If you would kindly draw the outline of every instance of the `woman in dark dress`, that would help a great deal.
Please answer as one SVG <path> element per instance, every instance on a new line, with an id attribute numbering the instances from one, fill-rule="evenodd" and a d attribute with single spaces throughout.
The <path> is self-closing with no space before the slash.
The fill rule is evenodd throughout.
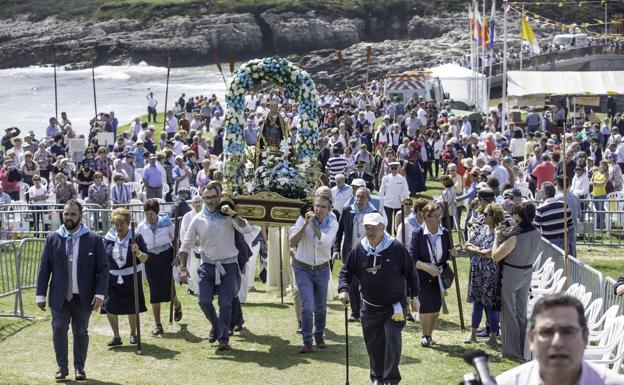
<path id="1" fill-rule="evenodd" d="M 174 318 L 177 323 L 182 319 L 182 306 L 176 295 L 175 286 L 172 290 L 172 266 L 174 255 L 172 244 L 175 230 L 174 225 L 169 216 L 165 214 L 159 215 L 159 202 L 154 198 L 146 200 L 144 206 L 145 220 L 140 223 L 137 228 L 137 234 L 141 234 L 146 244 L 150 259 L 145 265 L 145 271 L 150 290 L 150 302 L 152 306 L 155 324 L 152 335 L 162 335 L 164 332 L 161 321 L 161 303 L 173 301 L 175 310 Z"/>
<path id="2" fill-rule="evenodd" d="M 131 216 L 129 211 L 124 208 L 117 208 L 112 213 L 112 219 L 114 226 L 108 232 L 104 238 L 105 248 L 107 252 L 110 271 L 108 294 L 102 307 L 102 312 L 106 313 L 114 335 L 108 346 L 112 347 L 121 345 L 122 341 L 119 334 L 118 315 L 128 314 L 130 329 L 130 344 L 136 344 L 136 329 L 137 323 L 134 296 L 134 281 L 132 256 L 136 259 L 139 312 L 146 312 L 146 308 L 142 284 L 142 276 L 143 264 L 148 258 L 146 245 L 141 235 L 136 235 L 134 243 L 129 228 Z"/>
<path id="3" fill-rule="evenodd" d="M 469 343 L 477 342 L 476 334 L 482 318 L 483 313 L 485 309 L 490 332 L 489 339 L 486 344 L 491 347 L 496 346 L 499 327 L 499 320 L 500 300 L 496 294 L 498 278 L 498 264 L 490 258 L 495 235 L 494 229 L 505 220 L 505 214 L 501 206 L 495 203 L 491 203 L 484 210 L 483 224 L 474 230 L 473 235 L 466 244 L 465 248 L 470 254 L 470 269 L 467 296 L 467 302 L 473 303 L 471 331 L 471 336 L 464 342 Z"/>
<path id="4" fill-rule="evenodd" d="M 457 249 L 449 250 L 449 232 L 441 226 L 442 210 L 437 204 L 429 203 L 422 208 L 425 223 L 418 231 L 414 232 L 409 247 L 409 251 L 415 264 L 419 278 L 420 286 L 419 299 L 421 304 L 419 317 L 422 329 L 421 345 L 426 347 L 434 344 L 432 337 L 442 304 L 442 294 L 444 290 L 442 282 L 439 276 L 451 256 L 457 256 Z"/>
<path id="5" fill-rule="evenodd" d="M 420 163 L 421 156 L 419 151 L 425 151 L 417 141 L 413 140 L 408 145 L 408 150 L 406 157 L 407 165 L 404 166 L 406 171 L 406 176 L 411 196 L 413 196 L 419 192 L 426 191 L 425 180 Z"/>

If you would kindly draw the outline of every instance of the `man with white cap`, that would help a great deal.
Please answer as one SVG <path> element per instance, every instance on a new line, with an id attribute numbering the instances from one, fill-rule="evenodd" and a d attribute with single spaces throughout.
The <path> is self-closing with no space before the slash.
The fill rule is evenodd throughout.
<path id="1" fill-rule="evenodd" d="M 334 207 L 337 208 L 338 212 L 340 213 L 345 205 L 350 199 L 353 195 L 353 190 L 350 185 L 345 184 L 345 176 L 342 174 L 336 174 L 336 185 L 331 190 L 331 196 Z M 340 219 L 340 217 L 337 218 Z"/>
<path id="2" fill-rule="evenodd" d="M 398 173 L 400 162 L 390 162 L 389 166 L 391 173 L 383 177 L 380 185 L 379 196 L 388 221 L 388 229 L 394 229 L 393 220 L 396 211 L 401 210 L 403 199 L 410 196 L 410 193 L 406 178 Z"/>
<path id="3" fill-rule="evenodd" d="M 349 301 L 349 286 L 354 278 L 360 280 L 362 300 L 361 319 L 363 335 L 370 361 L 370 377 L 373 384 L 398 384 L 401 379 L 398 367 L 401 355 L 401 331 L 406 324 L 403 309 L 406 304 L 405 292 L 410 300 L 412 308 L 417 312 L 420 306 L 418 299 L 419 283 L 412 260 L 406 249 L 386 232 L 383 217 L 377 211 L 364 215 L 365 236 L 351 251 L 339 275 L 339 300 L 346 305 Z"/>

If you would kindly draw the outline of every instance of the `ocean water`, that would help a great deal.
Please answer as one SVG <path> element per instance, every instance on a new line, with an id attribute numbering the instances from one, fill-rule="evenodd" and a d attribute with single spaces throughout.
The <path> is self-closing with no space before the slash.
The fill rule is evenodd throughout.
<path id="1" fill-rule="evenodd" d="M 24 135 L 30 130 L 34 131 L 37 138 L 43 137 L 49 118 L 55 115 L 53 67 L 28 67 L 0 70 L 0 135 L 4 135 L 4 127 L 18 126 Z M 167 69 L 163 67 L 155 67 L 142 63 L 137 65 L 119 66 L 101 66 L 95 68 L 95 82 L 98 112 L 107 112 L 114 111 L 121 125 L 147 113 L 146 96 L 151 88 L 158 101 L 158 113 L 162 112 L 164 107 Z M 88 122 L 95 114 L 92 77 L 91 69 L 66 71 L 62 68 L 57 68 L 58 102 L 58 114 L 65 110 L 77 134 L 88 134 L 89 126 Z M 167 109 L 171 108 L 183 92 L 187 97 L 216 94 L 223 104 L 225 89 L 225 84 L 215 65 L 196 67 L 172 68 L 170 73 Z M 229 82 L 229 71 L 225 77 Z"/>

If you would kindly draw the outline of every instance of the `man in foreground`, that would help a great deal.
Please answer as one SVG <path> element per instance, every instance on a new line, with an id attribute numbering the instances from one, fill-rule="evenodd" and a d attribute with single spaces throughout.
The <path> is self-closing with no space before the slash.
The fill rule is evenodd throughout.
<path id="1" fill-rule="evenodd" d="M 52 233 L 46 238 L 37 280 L 36 299 L 37 306 L 45 312 L 45 299 L 50 281 L 49 305 L 52 315 L 53 342 L 58 368 L 54 379 L 63 380 L 68 374 L 68 343 L 67 332 L 71 321 L 74 344 L 73 348 L 75 375 L 76 381 L 87 380 L 84 369 L 87 353 L 89 339 L 87 330 L 91 311 L 99 309 L 108 292 L 109 274 L 108 260 L 102 237 L 81 224 L 82 212 L 82 204 L 72 199 L 65 203 L 62 214 L 63 224 L 58 230 Z"/>
<path id="2" fill-rule="evenodd" d="M 362 298 L 361 319 L 363 334 L 370 362 L 370 377 L 373 385 L 390 384 L 398 384 L 401 379 L 398 367 L 401 355 L 401 331 L 405 325 L 404 306 L 406 289 L 413 311 L 419 311 L 418 291 L 419 283 L 412 259 L 406 249 L 386 232 L 382 215 L 376 211 L 364 215 L 365 236 L 351 251 L 339 275 L 339 299 L 345 306 L 349 301 L 349 287 L 354 276 L 360 281 Z"/>
<path id="3" fill-rule="evenodd" d="M 583 306 L 579 300 L 571 296 L 559 294 L 545 296 L 538 301 L 533 309 L 527 334 L 535 359 L 503 373 L 496 378 L 499 385 L 600 385 L 624 385 L 624 378 L 610 371 L 594 366 L 583 359 L 585 348 L 588 342 L 588 331 Z"/>

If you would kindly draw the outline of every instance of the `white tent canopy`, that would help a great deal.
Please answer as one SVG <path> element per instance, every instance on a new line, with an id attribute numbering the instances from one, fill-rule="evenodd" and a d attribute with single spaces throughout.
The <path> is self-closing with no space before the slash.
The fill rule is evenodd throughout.
<path id="1" fill-rule="evenodd" d="M 432 76 L 440 79 L 444 92 L 449 93 L 450 97 L 456 100 L 466 102 L 470 104 L 475 104 L 474 95 L 476 95 L 475 89 L 478 86 L 479 91 L 482 95 L 481 99 L 486 107 L 487 91 L 487 84 L 486 77 L 482 74 L 477 73 L 464 67 L 454 64 L 445 64 L 429 69 Z"/>
<path id="2" fill-rule="evenodd" d="M 624 71 L 587 71 L 583 72 L 573 71 L 508 71 L 508 96 L 519 97 L 533 95 L 572 95 L 579 96 L 624 94 Z"/>

